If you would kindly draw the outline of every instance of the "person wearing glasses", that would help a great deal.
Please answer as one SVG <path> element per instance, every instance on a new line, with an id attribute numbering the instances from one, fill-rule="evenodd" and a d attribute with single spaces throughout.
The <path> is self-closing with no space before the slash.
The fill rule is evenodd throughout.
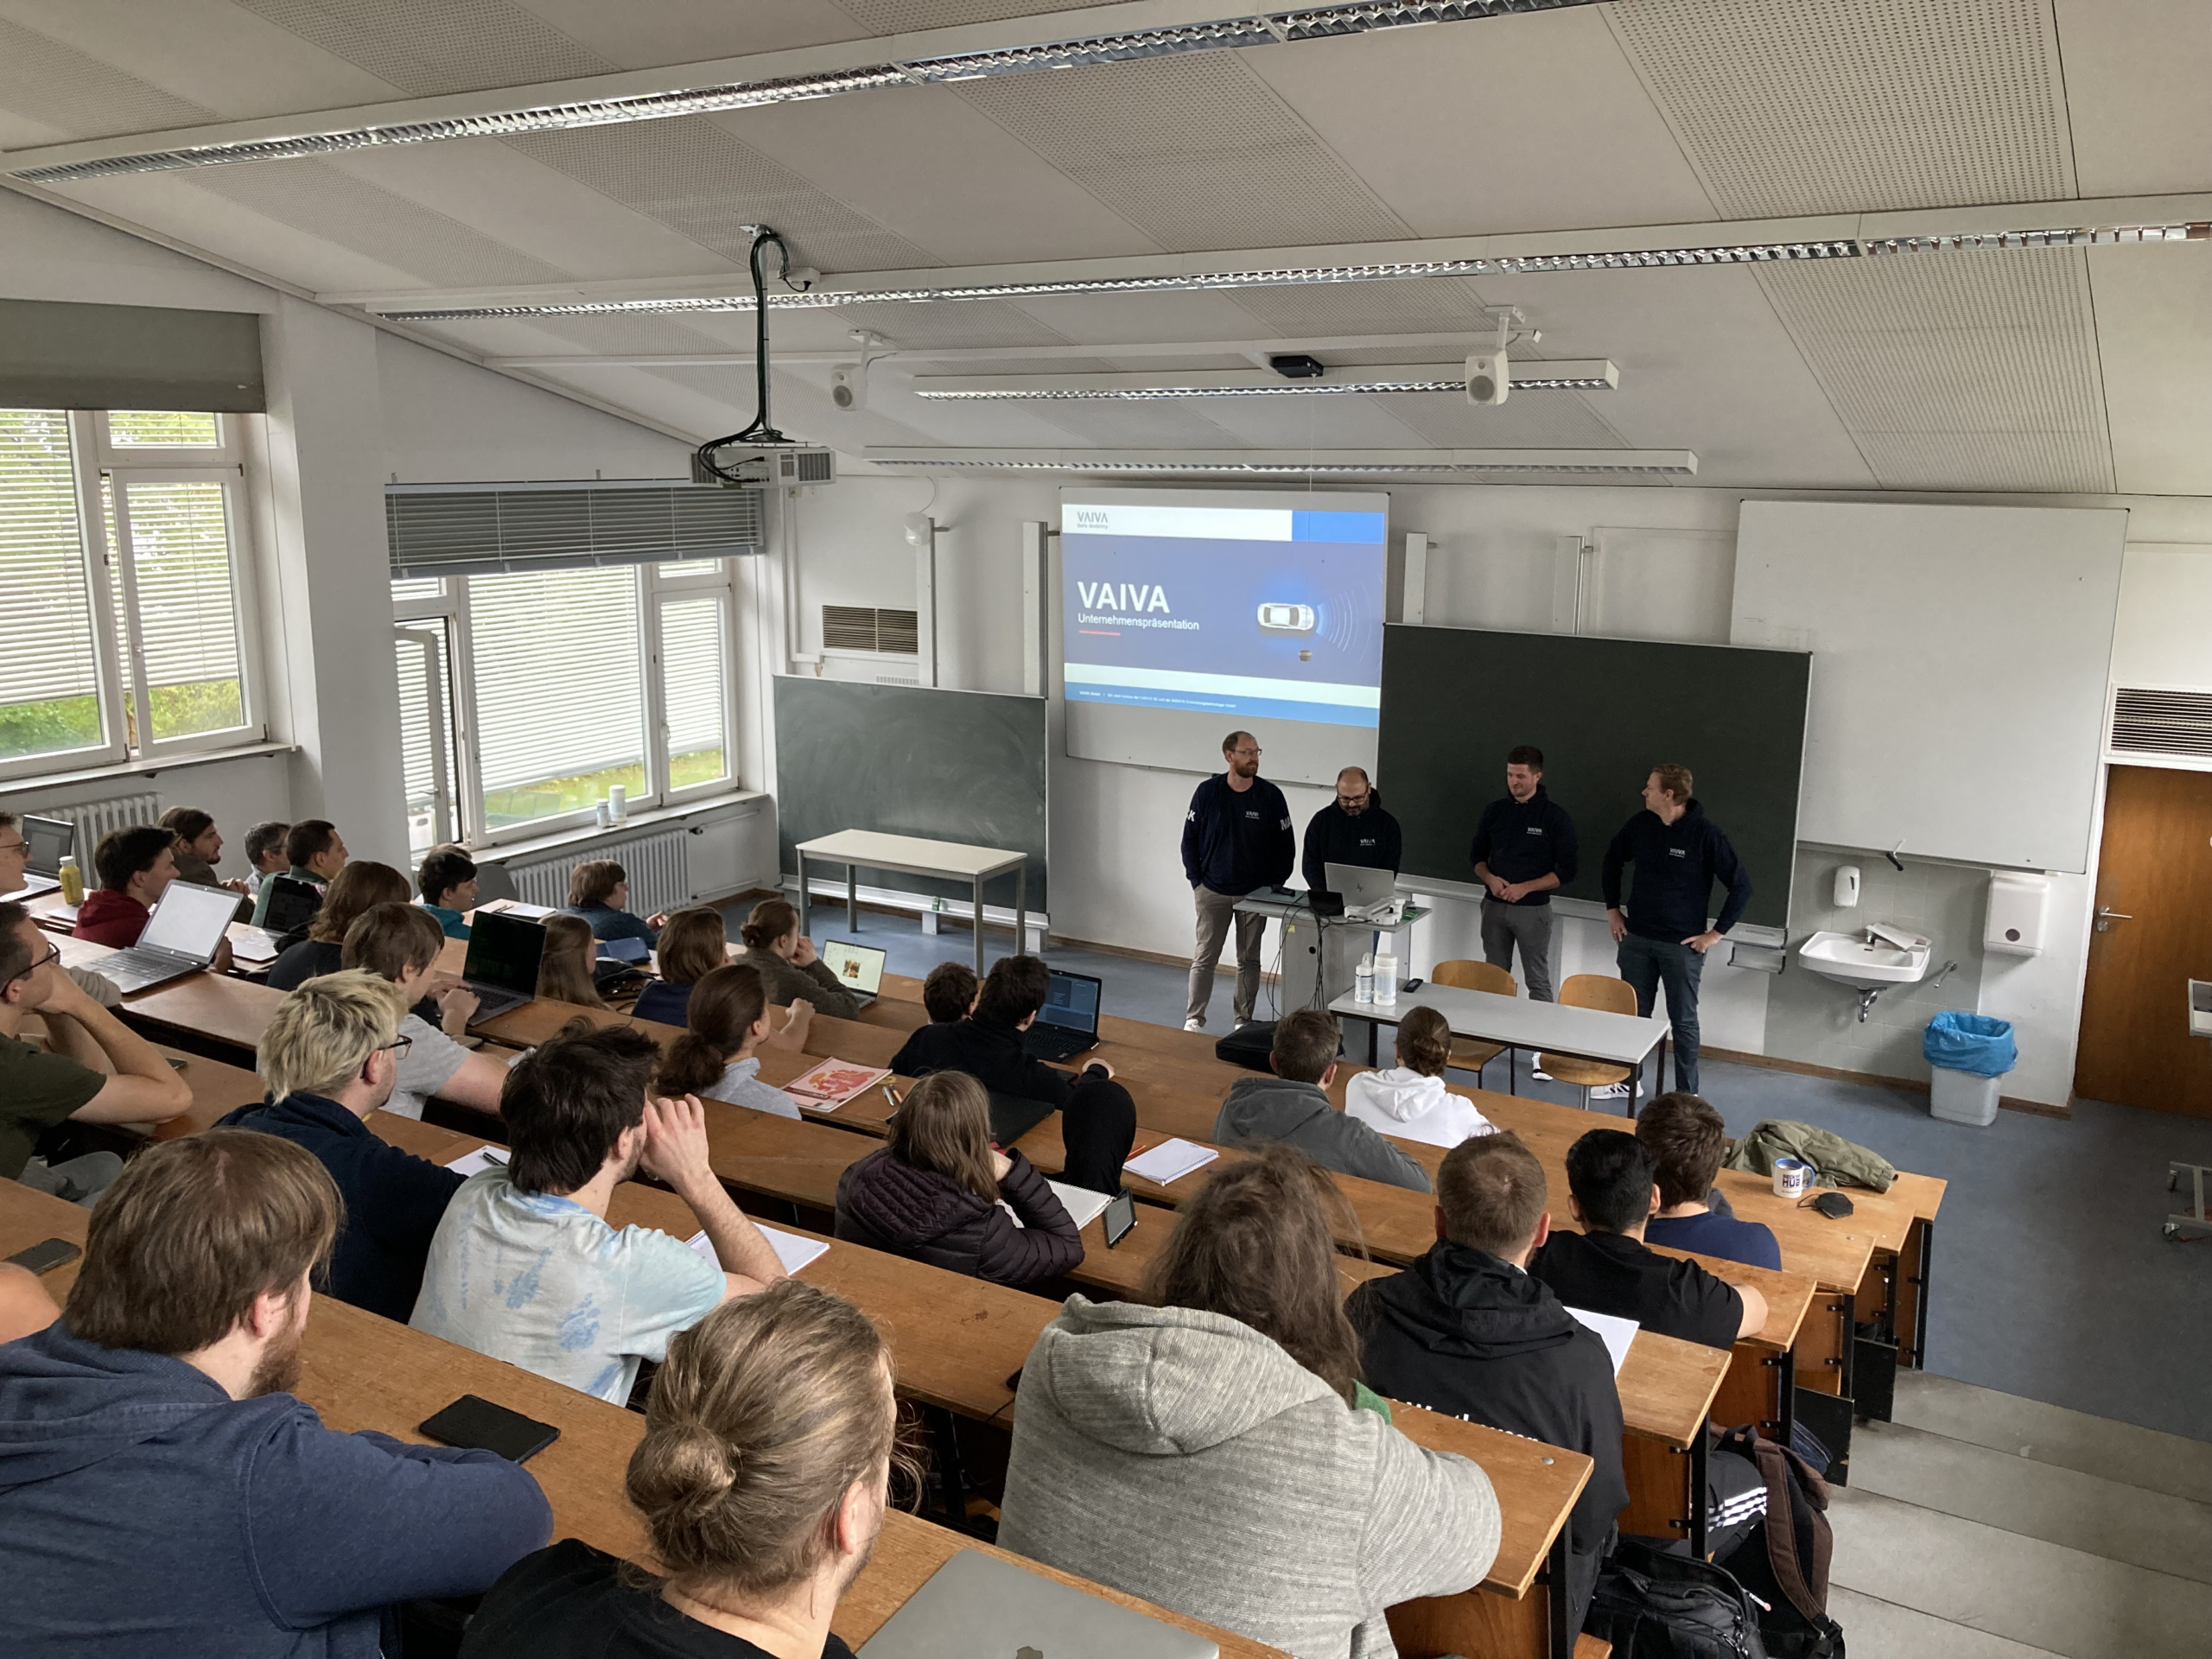
<path id="1" fill-rule="evenodd" d="M 0 899 L 22 891 L 27 884 L 29 846 L 21 831 L 19 820 L 14 813 L 0 812 Z M 103 1007 L 116 1008 L 123 1003 L 120 990 L 111 981 L 91 969 L 65 967 L 61 971 Z"/>
<path id="2" fill-rule="evenodd" d="M 369 1312 L 404 1323 L 412 1313 L 433 1237 L 462 1175 L 391 1146 L 371 1131 L 365 1121 L 393 1092 L 414 1040 L 399 1030 L 410 1001 L 405 990 L 370 969 L 353 969 L 310 979 L 287 995 L 265 1027 L 257 1047 L 257 1069 L 270 1090 L 267 1102 L 234 1110 L 221 1124 L 276 1135 L 304 1147 L 328 1171 L 343 1201 L 343 1218 L 330 1262 L 329 1293 Z M 411 916 L 413 906 L 394 906 Z"/>
<path id="3" fill-rule="evenodd" d="M 1300 866 L 1308 889 L 1316 894 L 1326 892 L 1325 866 L 1331 863 L 1396 873 L 1401 867 L 1402 834 L 1396 819 L 1382 807 L 1380 797 L 1363 767 L 1346 767 L 1337 776 L 1334 800 L 1314 815 L 1304 833 Z"/>
<path id="4" fill-rule="evenodd" d="M 1298 849 L 1287 804 L 1279 787 L 1258 777 L 1262 749 L 1253 734 L 1236 730 L 1222 741 L 1227 771 L 1207 778 L 1195 791 L 1185 822 L 1181 851 L 1185 874 L 1193 891 L 1197 915 L 1196 949 L 1191 971 L 1185 1030 L 1203 1031 L 1217 965 L 1233 918 L 1236 938 L 1237 969 L 1232 1010 L 1236 1026 L 1252 1020 L 1261 978 L 1265 917 L 1236 912 L 1236 902 L 1258 888 L 1281 886 L 1292 873 Z"/>
<path id="5" fill-rule="evenodd" d="M 89 1123 L 156 1123 L 178 1116 L 193 1105 L 191 1089 L 156 1049 L 60 971 L 60 950 L 19 903 L 0 902 L 0 1174 L 77 1203 L 90 1204 L 122 1171 L 122 1160 L 111 1153 L 92 1153 L 51 1166 L 32 1155 L 41 1131 L 67 1119 Z M 25 1025 L 35 1014 L 44 1023 L 44 1048 L 25 1040 Z"/>

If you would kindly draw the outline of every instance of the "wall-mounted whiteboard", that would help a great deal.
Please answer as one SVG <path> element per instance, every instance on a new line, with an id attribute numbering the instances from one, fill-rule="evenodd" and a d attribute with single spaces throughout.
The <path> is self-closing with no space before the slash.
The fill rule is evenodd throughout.
<path id="1" fill-rule="evenodd" d="M 2126 511 L 1746 501 L 1740 511 L 1731 641 L 1814 653 L 1799 827 L 1800 840 L 1995 865 L 2082 873 L 2088 867 L 2111 650 L 2127 519 Z"/>

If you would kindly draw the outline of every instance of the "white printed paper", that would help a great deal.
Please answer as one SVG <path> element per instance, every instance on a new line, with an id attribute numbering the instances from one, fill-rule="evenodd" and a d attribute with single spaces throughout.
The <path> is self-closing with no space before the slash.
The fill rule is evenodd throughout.
<path id="1" fill-rule="evenodd" d="M 448 1162 L 445 1166 L 467 1179 L 493 1167 L 504 1167 L 507 1162 L 506 1155 L 496 1147 L 482 1147 Z"/>
<path id="2" fill-rule="evenodd" d="M 830 1246 L 825 1242 L 785 1232 L 774 1227 L 755 1223 L 757 1229 L 775 1252 L 785 1274 L 795 1274 L 826 1252 Z M 693 1249 L 720 1270 L 722 1264 L 703 1229 L 686 1242 Z"/>
<path id="3" fill-rule="evenodd" d="M 1075 1225 L 1079 1229 L 1101 1214 L 1111 1200 L 1110 1195 L 1047 1179 L 1047 1184 L 1069 1213 Z M 997 1206 L 1008 1216 L 1017 1228 L 1024 1228 L 1025 1224 L 1010 1204 L 1001 1198 Z"/>
<path id="4" fill-rule="evenodd" d="M 1170 1138 L 1125 1163 L 1125 1170 L 1163 1186 L 1217 1160 L 1218 1151 L 1178 1138 Z"/>
<path id="5" fill-rule="evenodd" d="M 1614 1375 L 1618 1377 L 1639 1326 L 1637 1321 L 1568 1306 L 1565 1310 L 1576 1320 L 1599 1336 L 1611 1357 Z"/>

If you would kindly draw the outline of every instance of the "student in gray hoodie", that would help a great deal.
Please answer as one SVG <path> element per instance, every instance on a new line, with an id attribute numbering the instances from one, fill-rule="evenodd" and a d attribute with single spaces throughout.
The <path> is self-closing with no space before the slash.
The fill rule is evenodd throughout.
<path id="1" fill-rule="evenodd" d="M 1429 1178 L 1420 1164 L 1365 1123 L 1337 1109 L 1326 1092 L 1335 1071 L 1339 1039 L 1333 1020 L 1319 1009 L 1300 1009 L 1284 1017 L 1275 1027 L 1270 1060 L 1274 1077 L 1241 1078 L 1231 1085 L 1214 1124 L 1212 1139 L 1225 1146 L 1294 1145 L 1325 1169 L 1424 1192 L 1431 1191 Z"/>
<path id="2" fill-rule="evenodd" d="M 1389 1659 L 1395 1652 L 1383 1612 L 1404 1599 L 1459 1593 L 1481 1581 L 1501 1537 L 1498 1505 L 1486 1475 L 1470 1460 L 1417 1447 L 1375 1410 L 1356 1408 L 1357 1344 L 1341 1302 L 1327 1204 L 1344 1202 L 1324 1174 L 1295 1151 L 1281 1147 L 1219 1170 L 1187 1204 L 1154 1265 L 1149 1294 L 1160 1303 L 1094 1304 L 1077 1294 L 1038 1339 L 1020 1375 L 998 1541 L 1002 1547 L 1309 1659 Z"/>

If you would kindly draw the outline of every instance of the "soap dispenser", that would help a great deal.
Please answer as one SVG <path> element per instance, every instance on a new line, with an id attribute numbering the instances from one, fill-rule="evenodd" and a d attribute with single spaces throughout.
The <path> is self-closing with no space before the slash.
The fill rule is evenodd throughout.
<path id="1" fill-rule="evenodd" d="M 1844 865 L 1836 869 L 1834 883 L 1834 905 L 1840 908 L 1853 908 L 1859 906 L 1860 893 L 1861 874 L 1859 868 L 1854 865 Z"/>

